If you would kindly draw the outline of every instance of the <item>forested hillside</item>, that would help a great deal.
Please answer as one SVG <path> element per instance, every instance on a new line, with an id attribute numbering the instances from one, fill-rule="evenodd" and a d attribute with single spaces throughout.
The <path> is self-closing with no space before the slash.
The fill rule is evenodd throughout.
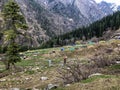
<path id="1" fill-rule="evenodd" d="M 29 27 L 26 31 L 27 38 L 23 37 L 21 37 L 17 40 L 21 46 L 28 47 L 38 47 L 42 44 L 41 43 L 48 40 L 52 37 L 58 35 L 74 30 L 74 29 L 83 25 L 86 25 L 103 17 L 104 17 L 104 15 L 97 5 L 94 0 L 88 1 L 90 0 L 76 0 L 70 1 L 72 0 L 67 0 L 67 2 L 62 0 L 41 0 L 13 0 L 20 6 L 21 12 L 24 16 L 27 23 Z M 1 10 L 1 9 L 8 0 L 0 0 L 0 14 L 2 13 Z M 1 45 L 3 43 L 2 40 L 0 41 Z M 93 1 L 93 3 L 90 2 Z M 81 8 L 82 7 L 84 8 Z M 91 9 L 93 10 L 90 10 Z"/>
<path id="2" fill-rule="evenodd" d="M 95 21 L 100 19 L 105 16 L 113 13 L 114 12 L 110 7 L 106 1 L 106 4 L 102 3 L 100 5 L 95 2 L 95 0 L 56 0 L 13 0 L 20 6 L 21 12 L 23 15 L 29 28 L 26 30 L 26 34 L 27 38 L 22 36 L 20 37 L 19 38 L 17 41 L 21 46 L 26 47 L 38 47 L 42 44 L 41 43 L 48 41 L 52 37 L 54 37 L 58 35 L 64 34 L 71 31 L 83 26 L 86 26 L 91 23 Z M 8 0 L 0 0 L 0 19 L 1 21 L 2 15 L 1 9 L 2 9 L 4 5 Z M 1 39 L 0 41 L 0 45 L 3 43 Z M 1 34 L 0 37 L 2 37 Z"/>
<path id="3" fill-rule="evenodd" d="M 51 40 L 45 43 L 44 42 L 42 46 L 41 46 L 42 48 L 47 47 L 53 47 L 55 45 L 64 45 L 73 43 L 77 40 L 88 40 L 94 37 L 95 37 L 99 38 L 103 36 L 104 32 L 109 31 L 107 30 L 112 30 L 114 31 L 118 29 L 119 29 L 120 25 L 120 11 L 119 11 L 115 13 L 106 17 L 102 18 L 102 19 L 95 22 L 86 27 L 79 28 L 71 32 L 67 33 L 63 35 L 61 35 L 57 37 L 52 38 Z"/>

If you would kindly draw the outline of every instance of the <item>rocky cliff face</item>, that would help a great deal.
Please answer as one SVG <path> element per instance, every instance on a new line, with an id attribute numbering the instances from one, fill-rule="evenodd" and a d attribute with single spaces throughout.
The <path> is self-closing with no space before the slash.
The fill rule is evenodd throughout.
<path id="1" fill-rule="evenodd" d="M 81 26 L 79 25 L 83 23 L 80 23 L 83 19 L 83 22 L 85 18 L 87 23 L 95 21 L 96 20 L 102 18 L 104 16 L 103 12 L 99 10 L 99 8 L 97 4 L 94 0 L 36 0 L 36 2 L 37 2 L 41 5 L 48 10 L 50 10 L 52 13 L 61 15 L 62 17 L 69 18 L 71 20 L 72 18 L 74 22 L 76 21 L 79 26 Z M 86 23 L 84 24 L 83 25 L 87 24 Z"/>
<path id="2" fill-rule="evenodd" d="M 77 28 L 81 26 L 84 26 L 89 24 L 99 19 L 100 19 L 106 15 L 102 9 L 101 10 L 97 3 L 93 0 L 15 0 L 19 5 L 21 7 L 21 11 L 25 17 L 27 23 L 29 27 L 29 28 L 27 31 L 27 35 L 29 36 L 29 40 L 25 39 L 26 40 L 22 39 L 20 41 L 21 43 L 25 43 L 35 47 L 39 46 L 41 42 L 45 41 L 56 35 L 62 34 L 68 32 Z M 109 13 L 108 11 L 107 13 Z"/>

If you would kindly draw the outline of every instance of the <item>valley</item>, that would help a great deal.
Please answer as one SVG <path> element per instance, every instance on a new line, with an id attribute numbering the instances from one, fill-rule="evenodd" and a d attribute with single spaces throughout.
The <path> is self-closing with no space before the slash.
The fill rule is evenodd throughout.
<path id="1" fill-rule="evenodd" d="M 41 0 L 0 0 L 0 90 L 120 90 L 120 10 L 120 5 L 114 3 L 110 3 L 105 1 L 98 3 L 94 0 Z"/>

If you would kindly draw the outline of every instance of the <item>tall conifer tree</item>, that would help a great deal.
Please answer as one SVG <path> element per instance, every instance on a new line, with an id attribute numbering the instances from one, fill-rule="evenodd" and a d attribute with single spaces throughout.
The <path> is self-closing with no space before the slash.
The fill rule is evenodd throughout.
<path id="1" fill-rule="evenodd" d="M 20 8 L 17 3 L 16 4 L 14 0 L 9 0 L 4 6 L 2 13 L 3 11 L 3 15 L 5 23 L 4 26 L 5 24 L 4 37 L 4 43 L 8 43 L 7 44 L 6 48 L 7 47 L 6 55 L 7 59 L 7 63 L 6 67 L 7 65 L 6 69 L 10 69 L 10 68 L 13 64 L 15 67 L 15 63 L 21 60 L 19 54 L 19 47 L 17 43 L 16 44 L 16 39 L 19 34 L 22 34 L 18 31 L 24 29 L 27 29 L 27 24 L 26 26 L 25 20 L 23 16 L 20 11 Z"/>

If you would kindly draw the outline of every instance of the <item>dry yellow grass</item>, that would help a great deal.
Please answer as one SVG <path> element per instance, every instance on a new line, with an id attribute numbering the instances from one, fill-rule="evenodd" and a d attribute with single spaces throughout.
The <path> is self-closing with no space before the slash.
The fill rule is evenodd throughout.
<path id="1" fill-rule="evenodd" d="M 99 79 L 89 83 L 80 83 L 74 84 L 69 87 L 66 88 L 66 90 L 120 90 L 120 79 L 118 78 L 109 78 L 105 79 L 101 78 Z"/>

